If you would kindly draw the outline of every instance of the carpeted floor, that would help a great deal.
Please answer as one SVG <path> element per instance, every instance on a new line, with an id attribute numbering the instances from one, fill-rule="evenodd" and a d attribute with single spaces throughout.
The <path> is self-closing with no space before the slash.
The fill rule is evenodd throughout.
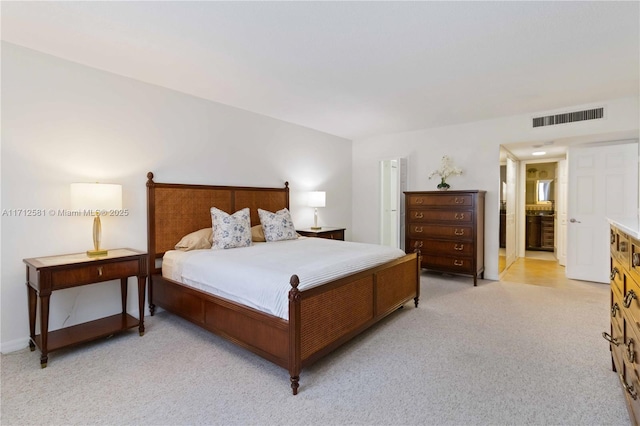
<path id="1" fill-rule="evenodd" d="M 560 288 L 481 280 L 474 289 L 469 278 L 426 273 L 422 276 L 421 307 L 406 306 L 370 330 L 302 372 L 299 395 L 291 396 L 287 371 L 166 312 L 146 319 L 147 333 L 141 338 L 135 331 L 68 350 L 52 352 L 47 369 L 39 368 L 39 353 L 27 349 L 1 356 L 1 424 L 6 425 L 48 424 L 163 425 L 230 424 L 251 425 L 336 425 L 351 424 L 374 425 L 621 425 L 630 424 L 617 374 L 612 372 L 608 346 L 600 334 L 608 328 L 608 285 L 579 282 Z"/>

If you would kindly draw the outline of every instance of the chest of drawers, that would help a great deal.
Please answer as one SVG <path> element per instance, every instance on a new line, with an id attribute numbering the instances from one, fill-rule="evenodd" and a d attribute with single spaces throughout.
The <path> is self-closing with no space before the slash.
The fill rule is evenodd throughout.
<path id="1" fill-rule="evenodd" d="M 419 249 L 422 255 L 422 268 L 444 272 L 469 275 L 473 276 L 475 287 L 478 275 L 484 279 L 484 208 L 486 191 L 470 190 L 468 191 L 425 191 L 405 192 L 405 246 L 407 253 Z"/>
<path id="2" fill-rule="evenodd" d="M 640 424 L 640 361 L 640 241 L 627 235 L 614 226 L 610 228 L 610 313 L 611 319 L 609 332 L 604 332 L 603 336 L 610 344 L 613 371 L 617 372 L 626 400 L 632 424 Z"/>

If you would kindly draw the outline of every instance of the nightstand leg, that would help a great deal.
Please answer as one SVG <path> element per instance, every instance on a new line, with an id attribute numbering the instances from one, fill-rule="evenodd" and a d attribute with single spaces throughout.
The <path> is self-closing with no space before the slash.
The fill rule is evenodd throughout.
<path id="1" fill-rule="evenodd" d="M 41 351 L 41 356 L 40 360 L 41 364 L 41 368 L 46 368 L 48 360 L 48 328 L 49 314 L 50 294 L 44 295 L 40 294 L 40 313 Z"/>
<path id="2" fill-rule="evenodd" d="M 35 351 L 35 326 L 36 322 L 37 302 L 37 294 L 34 288 L 31 287 L 27 281 L 28 299 L 28 308 L 29 320 L 30 336 L 29 345 L 30 351 Z"/>
<path id="3" fill-rule="evenodd" d="M 146 277 L 142 277 L 138 276 L 138 288 L 139 310 L 139 332 L 140 336 L 143 336 L 145 331 L 144 324 L 144 315 L 145 295 L 145 291 Z"/>
<path id="4" fill-rule="evenodd" d="M 126 278 L 122 278 L 121 281 L 121 295 L 122 309 L 122 313 L 125 314 L 126 313 L 127 293 L 127 289 L 128 289 L 127 285 L 128 279 Z"/>

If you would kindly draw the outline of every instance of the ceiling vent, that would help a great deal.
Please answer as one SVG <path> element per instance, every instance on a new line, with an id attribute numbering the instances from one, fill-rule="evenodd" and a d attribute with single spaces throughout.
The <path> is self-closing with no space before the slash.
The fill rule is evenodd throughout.
<path id="1" fill-rule="evenodd" d="M 594 109 L 572 112 L 540 117 L 533 118 L 533 128 L 539 127 L 562 124 L 588 120 L 601 119 L 604 117 L 604 107 Z"/>

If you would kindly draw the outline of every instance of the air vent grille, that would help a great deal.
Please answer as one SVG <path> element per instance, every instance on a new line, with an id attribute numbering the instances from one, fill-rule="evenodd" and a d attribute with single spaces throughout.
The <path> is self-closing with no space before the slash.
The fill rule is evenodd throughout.
<path id="1" fill-rule="evenodd" d="M 604 116 L 604 107 L 593 109 L 560 114 L 533 118 L 533 128 L 538 127 L 562 124 L 580 121 L 598 119 L 602 119 Z"/>

